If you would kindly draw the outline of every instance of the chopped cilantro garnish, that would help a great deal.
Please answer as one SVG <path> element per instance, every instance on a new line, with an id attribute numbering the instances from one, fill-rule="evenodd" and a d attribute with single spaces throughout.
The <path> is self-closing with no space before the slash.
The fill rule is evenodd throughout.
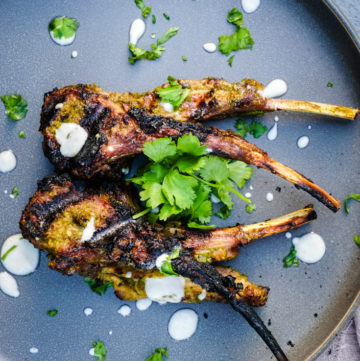
<path id="1" fill-rule="evenodd" d="M 219 211 L 215 213 L 215 215 L 223 219 L 225 219 L 229 217 L 231 213 L 231 211 L 228 207 L 224 206 L 219 210 Z"/>
<path id="2" fill-rule="evenodd" d="M 254 211 L 257 209 L 255 208 L 257 208 L 255 203 L 250 203 L 248 204 L 247 204 L 245 208 L 247 213 L 251 213 L 250 214 Z"/>
<path id="3" fill-rule="evenodd" d="M 360 247 L 360 235 L 358 236 L 355 235 L 353 238 L 355 243 Z"/>
<path id="4" fill-rule="evenodd" d="M 17 248 L 17 245 L 14 245 L 10 247 L 4 254 L 1 258 L 1 261 L 4 261 L 9 254 L 10 253 L 16 248 Z"/>
<path id="5" fill-rule="evenodd" d="M 294 246 L 292 246 L 290 252 L 287 256 L 283 258 L 283 267 L 287 268 L 290 267 L 295 266 L 299 266 L 299 264 L 298 260 L 296 256 L 296 250 Z"/>
<path id="6" fill-rule="evenodd" d="M 66 38 L 66 39 L 70 38 L 74 36 L 80 24 L 77 19 L 69 17 L 54 17 L 50 22 L 48 26 L 49 31 L 51 32 L 53 37 L 57 39 Z"/>
<path id="7" fill-rule="evenodd" d="M 145 6 L 143 0 L 135 0 L 135 3 L 137 7 L 141 10 L 142 14 L 142 15 L 145 19 L 149 15 L 151 11 L 151 7 Z"/>
<path id="8" fill-rule="evenodd" d="M 166 42 L 171 38 L 176 35 L 179 29 L 178 27 L 172 27 L 167 30 L 165 34 L 157 40 L 156 44 L 150 44 L 151 50 L 148 51 L 143 49 L 132 43 L 129 43 L 129 49 L 133 56 L 129 57 L 128 59 L 131 64 L 133 64 L 137 61 L 141 59 L 154 60 L 161 57 L 165 47 L 161 45 Z"/>
<path id="9" fill-rule="evenodd" d="M 98 357 L 97 361 L 105 361 L 107 352 L 106 348 L 103 342 L 99 340 L 97 341 L 92 343 L 92 344 L 94 347 L 94 357 Z"/>
<path id="10" fill-rule="evenodd" d="M 327 87 L 333 87 L 333 83 L 332 82 L 328 82 L 327 85 Z"/>
<path id="11" fill-rule="evenodd" d="M 105 294 L 106 290 L 113 287 L 113 283 L 111 282 L 103 283 L 96 281 L 91 278 L 87 277 L 85 277 L 84 280 L 89 286 L 93 292 L 98 293 L 96 294 L 101 295 Z"/>
<path id="12" fill-rule="evenodd" d="M 50 310 L 49 310 L 46 312 L 48 316 L 49 315 L 50 317 L 54 317 L 58 314 L 58 310 L 54 309 Z"/>
<path id="13" fill-rule="evenodd" d="M 345 199 L 344 204 L 346 212 L 348 213 L 350 212 L 348 206 L 348 201 L 349 199 L 353 199 L 359 202 L 360 202 L 360 194 L 352 194 L 348 195 Z"/>
<path id="14" fill-rule="evenodd" d="M 255 137 L 256 138 L 258 138 L 266 132 L 268 128 L 258 121 L 254 120 L 251 121 L 250 125 L 247 124 L 244 120 L 238 119 L 235 124 L 235 128 L 237 129 L 236 134 L 240 135 L 241 137 L 246 138 L 247 134 L 249 133 Z"/>
<path id="15" fill-rule="evenodd" d="M 11 192 L 10 196 L 13 198 L 17 197 L 19 194 L 19 189 L 18 187 L 14 186 Z"/>
<path id="16" fill-rule="evenodd" d="M 28 110 L 27 108 L 28 104 L 26 100 L 19 94 L 14 94 L 10 95 L 8 94 L 0 97 L 5 107 L 5 112 L 7 116 L 14 120 L 20 120 L 24 118 L 27 114 Z"/>
<path id="17" fill-rule="evenodd" d="M 158 90 L 157 93 L 163 102 L 168 103 L 169 103 L 173 106 L 174 110 L 177 110 L 190 93 L 190 89 L 182 87 L 174 77 L 168 76 L 168 78 L 169 86 L 166 87 Z"/>
<path id="18" fill-rule="evenodd" d="M 180 250 L 177 248 L 173 250 L 170 255 L 168 255 L 166 259 L 162 264 L 160 268 L 160 272 L 168 276 L 179 276 L 173 269 L 171 264 L 171 260 L 179 257 Z"/>
<path id="19" fill-rule="evenodd" d="M 152 18 L 152 23 L 155 24 L 156 24 L 156 17 L 153 13 Z"/>
<path id="20" fill-rule="evenodd" d="M 148 361 L 164 361 L 164 357 L 169 357 L 168 352 L 167 354 L 168 349 L 166 348 L 161 348 L 163 349 L 157 348 L 156 348 L 154 353 L 149 357 L 145 360 Z"/>
<path id="21" fill-rule="evenodd" d="M 228 60 L 228 64 L 231 68 L 232 67 L 233 59 L 234 59 L 234 55 L 232 55 Z"/>
<path id="22" fill-rule="evenodd" d="M 185 61 L 189 60 L 188 59 L 186 56 L 182 56 L 182 60 Z"/>
<path id="23" fill-rule="evenodd" d="M 170 20 L 170 16 L 168 14 L 164 13 L 163 14 L 164 18 L 169 21 Z"/>
<path id="24" fill-rule="evenodd" d="M 236 184 L 240 189 L 245 185 L 245 181 L 251 177 L 253 168 L 240 161 L 233 161 L 212 155 L 207 155 L 207 147 L 201 145 L 199 139 L 190 133 L 179 138 L 176 144 L 171 138 L 161 138 L 154 141 L 145 143 L 143 149 L 144 154 L 149 157 L 150 161 L 145 167 L 140 170 L 138 176 L 129 180 L 139 185 L 141 189 L 140 196 L 141 200 L 146 202 L 146 210 L 133 217 L 143 215 L 151 210 L 156 210 L 150 213 L 151 222 L 171 220 L 178 220 L 189 227 L 209 229 L 214 226 L 203 226 L 211 221 L 212 210 L 211 193 L 221 201 L 224 208 L 219 215 L 225 217 L 233 207 L 233 203 L 230 193 L 234 193 L 243 200 L 249 203 L 251 202 L 235 189 Z"/>
<path id="25" fill-rule="evenodd" d="M 19 138 L 26 138 L 26 135 L 24 131 L 22 129 L 21 132 L 20 130 L 18 134 Z"/>
<path id="26" fill-rule="evenodd" d="M 232 51 L 236 51 L 242 49 L 251 49 L 254 42 L 251 36 L 250 32 L 247 28 L 243 27 L 243 15 L 238 9 L 234 8 L 228 12 L 227 22 L 234 24 L 237 28 L 236 32 L 230 35 L 224 35 L 219 37 L 219 43 L 218 47 L 220 51 L 224 54 L 229 55 Z"/>

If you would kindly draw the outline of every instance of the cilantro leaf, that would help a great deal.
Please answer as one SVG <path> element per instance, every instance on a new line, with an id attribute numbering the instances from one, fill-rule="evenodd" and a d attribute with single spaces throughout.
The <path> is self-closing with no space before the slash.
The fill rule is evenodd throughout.
<path id="1" fill-rule="evenodd" d="M 21 132 L 20 130 L 18 134 L 19 138 L 24 138 L 22 139 L 26 138 L 26 135 L 24 131 L 22 129 Z"/>
<path id="2" fill-rule="evenodd" d="M 200 170 L 200 174 L 202 178 L 208 181 L 222 182 L 228 178 L 230 174 L 229 170 L 227 166 L 228 160 L 213 155 L 209 155 L 204 158 L 204 162 Z"/>
<path id="3" fill-rule="evenodd" d="M 26 100 L 19 94 L 8 94 L 0 97 L 5 107 L 5 111 L 6 115 L 12 119 L 17 121 L 22 119 L 26 117 L 28 110 L 27 108 L 28 104 Z"/>
<path id="4" fill-rule="evenodd" d="M 200 200 L 196 203 L 194 203 L 193 213 L 193 217 L 194 219 L 198 219 L 201 223 L 206 223 L 210 222 L 211 218 L 212 210 L 212 205 L 211 201 L 206 199 L 207 200 Z"/>
<path id="5" fill-rule="evenodd" d="M 151 208 L 153 209 L 157 207 L 161 204 L 165 202 L 165 199 L 163 195 L 161 190 L 162 188 L 161 184 L 157 183 L 146 183 L 142 186 L 144 190 L 140 192 L 140 199 L 144 201 L 147 201 L 146 206 Z"/>
<path id="6" fill-rule="evenodd" d="M 45 313 L 51 317 L 55 317 L 58 313 L 58 310 L 54 309 L 50 310 L 49 310 Z"/>
<path id="7" fill-rule="evenodd" d="M 12 198 L 16 198 L 19 194 L 19 188 L 15 186 L 14 186 L 11 192 L 10 197 Z"/>
<path id="8" fill-rule="evenodd" d="M 97 341 L 92 343 L 92 344 L 94 347 L 94 357 L 96 357 L 99 359 L 96 361 L 105 361 L 107 352 L 107 350 L 103 342 L 99 340 Z"/>
<path id="9" fill-rule="evenodd" d="M 178 33 L 179 27 L 170 27 L 163 36 L 160 37 L 157 41 L 157 45 L 161 45 L 165 43 L 174 36 Z"/>
<path id="10" fill-rule="evenodd" d="M 170 76 L 168 78 L 169 84 L 167 87 L 159 89 L 157 93 L 163 102 L 172 104 L 174 110 L 177 110 L 190 93 L 190 89 L 182 87 L 175 78 L 174 78 Z"/>
<path id="11" fill-rule="evenodd" d="M 298 260 L 296 256 L 296 250 L 294 246 L 292 246 L 290 252 L 287 256 L 283 258 L 283 267 L 287 268 L 290 267 L 295 266 L 299 266 L 299 264 Z"/>
<path id="12" fill-rule="evenodd" d="M 91 289 L 91 290 L 99 295 L 101 295 L 105 294 L 106 290 L 113 287 L 113 283 L 111 282 L 104 283 L 98 282 L 89 277 L 85 277 L 84 280 L 84 282 L 88 284 Z"/>
<path id="13" fill-rule="evenodd" d="M 172 156 L 176 154 L 176 147 L 175 142 L 171 140 L 172 139 L 167 137 L 165 138 L 161 138 L 151 143 L 150 142 L 146 142 L 143 147 L 143 153 L 155 162 L 160 162 L 164 159 L 170 156 Z"/>
<path id="14" fill-rule="evenodd" d="M 237 26 L 238 27 L 242 27 L 243 25 L 243 15 L 237 8 L 233 8 L 232 10 L 228 12 L 227 21 Z"/>
<path id="15" fill-rule="evenodd" d="M 135 3 L 137 7 L 141 10 L 142 14 L 142 15 L 145 19 L 150 13 L 152 9 L 144 4 L 143 0 L 135 0 Z"/>
<path id="16" fill-rule="evenodd" d="M 207 146 L 201 146 L 200 143 L 199 139 L 191 133 L 184 135 L 178 139 L 177 145 L 177 149 L 184 153 L 190 154 L 194 156 L 199 156 L 203 155 L 207 153 Z"/>
<path id="17" fill-rule="evenodd" d="M 201 167 L 203 163 L 203 159 L 199 157 L 189 156 L 185 155 L 179 159 L 175 165 L 179 170 L 179 171 L 184 173 L 191 174 L 196 170 L 197 170 Z"/>
<path id="18" fill-rule="evenodd" d="M 160 272 L 168 276 L 179 276 L 179 274 L 174 271 L 171 264 L 171 260 L 175 259 L 179 257 L 180 250 L 177 248 L 176 248 L 167 256 L 165 260 L 162 264 L 160 268 Z"/>
<path id="19" fill-rule="evenodd" d="M 251 202 L 252 203 L 248 203 L 245 208 L 247 213 L 251 213 L 250 214 L 254 211 L 255 211 L 257 207 L 256 208 L 256 204 Z"/>
<path id="20" fill-rule="evenodd" d="M 215 225 L 206 225 L 200 224 L 196 222 L 192 222 L 194 221 L 190 222 L 187 225 L 188 228 L 193 228 L 205 230 L 209 230 L 215 227 Z"/>
<path id="21" fill-rule="evenodd" d="M 249 133 L 253 135 L 255 137 L 253 138 L 258 138 L 266 132 L 268 128 L 260 123 L 260 122 L 253 120 L 252 121 L 249 127 Z"/>
<path id="22" fill-rule="evenodd" d="M 243 49 L 251 49 L 254 43 L 249 30 L 246 28 L 238 28 L 236 32 L 230 35 L 224 35 L 219 37 L 219 43 L 218 48 L 223 54 L 230 55 L 231 52 Z"/>
<path id="23" fill-rule="evenodd" d="M 327 87 L 331 87 L 332 88 L 333 87 L 333 83 L 332 82 L 328 82 L 327 85 Z"/>
<path id="24" fill-rule="evenodd" d="M 235 133 L 239 135 L 244 138 L 246 138 L 247 134 L 249 131 L 250 130 L 247 124 L 244 120 L 238 119 L 235 124 L 235 128 L 238 130 Z"/>
<path id="25" fill-rule="evenodd" d="M 346 212 L 348 213 L 350 212 L 348 207 L 348 203 L 349 199 L 353 199 L 359 202 L 360 202 L 360 194 L 356 194 L 355 193 L 348 195 L 345 199 L 344 204 Z"/>
<path id="26" fill-rule="evenodd" d="M 182 56 L 182 60 L 184 61 L 188 61 L 188 58 L 186 56 Z"/>
<path id="27" fill-rule="evenodd" d="M 163 14 L 164 18 L 168 21 L 170 20 L 170 16 L 168 14 L 164 13 Z"/>
<path id="28" fill-rule="evenodd" d="M 358 246 L 360 247 L 360 235 L 358 236 L 354 235 L 356 236 L 353 237 L 354 241 L 357 245 Z"/>
<path id="29" fill-rule="evenodd" d="M 163 349 L 157 348 L 156 348 L 154 353 L 148 358 L 147 357 L 146 361 L 164 361 L 164 357 L 169 357 L 168 352 L 167 354 L 168 349 L 166 348 L 161 348 Z"/>
<path id="30" fill-rule="evenodd" d="M 155 24 L 156 24 L 156 17 L 153 13 L 152 18 L 152 23 Z"/>
<path id="31" fill-rule="evenodd" d="M 219 211 L 215 213 L 215 215 L 223 219 L 225 219 L 229 217 L 231 213 L 231 208 L 230 210 L 227 206 L 223 206 Z"/>
<path id="32" fill-rule="evenodd" d="M 54 17 L 50 22 L 48 26 L 49 32 L 51 32 L 54 38 L 59 39 L 63 38 L 67 39 L 72 37 L 75 36 L 76 31 L 78 28 L 80 24 L 77 19 L 69 17 Z"/>
<path id="33" fill-rule="evenodd" d="M 232 55 L 228 60 L 228 64 L 231 68 L 232 67 L 233 59 L 234 59 L 234 55 Z"/>
<path id="34" fill-rule="evenodd" d="M 164 221 L 173 216 L 177 215 L 182 212 L 182 209 L 177 207 L 178 206 L 168 204 L 164 204 L 161 209 L 159 213 L 159 219 Z"/>
<path id="35" fill-rule="evenodd" d="M 14 245 L 12 246 L 5 252 L 1 258 L 1 261 L 5 261 L 5 260 L 10 253 L 16 248 L 17 248 L 17 245 Z"/>
<path id="36" fill-rule="evenodd" d="M 227 164 L 227 166 L 229 170 L 229 178 L 233 180 L 237 185 L 240 188 L 244 187 L 245 183 L 245 181 L 251 178 L 253 169 L 252 168 L 252 167 L 245 163 L 241 161 L 235 161 Z"/>

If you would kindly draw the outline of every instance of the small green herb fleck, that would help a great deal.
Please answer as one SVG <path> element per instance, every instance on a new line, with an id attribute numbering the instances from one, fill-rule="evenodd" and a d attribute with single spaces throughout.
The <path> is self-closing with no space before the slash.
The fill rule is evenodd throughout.
<path id="1" fill-rule="evenodd" d="M 179 276 L 173 269 L 171 264 L 171 260 L 175 259 L 179 257 L 180 250 L 177 248 L 173 250 L 170 255 L 168 255 L 166 259 L 162 264 L 160 268 L 160 272 L 168 276 Z"/>
<path id="2" fill-rule="evenodd" d="M 12 119 L 17 121 L 23 119 L 27 114 L 28 110 L 27 108 L 28 104 L 26 100 L 19 94 L 8 94 L 0 97 L 5 107 L 5 111 L 6 115 Z"/>
<path id="3" fill-rule="evenodd" d="M 350 212 L 348 206 L 348 201 L 349 199 L 353 199 L 359 202 L 360 202 L 360 194 L 352 194 L 348 195 L 345 199 L 344 204 L 346 212 L 348 213 Z"/>
<path id="4" fill-rule="evenodd" d="M 61 39 L 63 37 L 66 39 L 70 38 L 74 36 L 80 24 L 77 19 L 69 17 L 54 17 L 50 22 L 48 26 L 49 32 L 51 32 L 52 36 L 57 39 Z"/>
<path id="5" fill-rule="evenodd" d="M 188 58 L 186 56 L 182 56 L 182 60 L 184 61 L 188 61 Z"/>
<path id="6" fill-rule="evenodd" d="M 18 196 L 19 194 L 19 188 L 15 186 L 14 186 L 12 190 L 10 195 L 12 199 L 13 198 L 14 198 Z"/>
<path id="7" fill-rule="evenodd" d="M 137 7 L 141 10 L 142 14 L 142 15 L 145 19 L 149 15 L 151 11 L 151 7 L 146 7 L 143 1 L 144 0 L 135 0 L 135 3 Z"/>
<path id="8" fill-rule="evenodd" d="M 287 268 L 290 267 L 295 266 L 299 266 L 299 264 L 298 260 L 296 256 L 296 250 L 294 246 L 292 246 L 290 252 L 287 256 L 283 258 L 283 267 Z"/>
<path id="9" fill-rule="evenodd" d="M 17 248 L 17 245 L 14 245 L 8 249 L 1 258 L 1 261 L 5 261 L 6 258 L 9 254 L 10 253 L 16 248 Z"/>
<path id="10" fill-rule="evenodd" d="M 219 211 L 215 213 L 215 215 L 223 219 L 225 219 L 229 217 L 231 213 L 231 208 L 230 210 L 227 206 L 223 206 Z"/>
<path id="11" fill-rule="evenodd" d="M 163 349 L 157 348 L 156 348 L 154 353 L 149 357 L 145 360 L 148 361 L 164 361 L 164 357 L 169 357 L 168 352 L 167 354 L 168 349 L 166 348 L 161 348 Z"/>
<path id="12" fill-rule="evenodd" d="M 46 312 L 48 316 L 49 315 L 50 317 L 54 317 L 58 314 L 58 310 L 54 309 L 50 310 L 49 310 Z"/>
<path id="13" fill-rule="evenodd" d="M 237 129 L 236 134 L 240 135 L 241 137 L 246 138 L 247 134 L 249 133 L 255 137 L 253 138 L 258 138 L 266 132 L 268 128 L 260 122 L 255 120 L 251 121 L 250 125 L 247 124 L 244 120 L 238 119 L 235 124 L 235 128 Z"/>
<path id="14" fill-rule="evenodd" d="M 327 87 L 331 87 L 332 88 L 333 87 L 333 83 L 332 82 L 328 82 L 327 85 Z"/>
<path id="15" fill-rule="evenodd" d="M 94 356 L 98 358 L 97 361 L 105 361 L 107 352 L 106 348 L 103 342 L 99 340 L 97 341 L 92 343 L 92 344 L 94 347 Z"/>
<path id="16" fill-rule="evenodd" d="M 156 24 L 156 17 L 153 13 L 152 18 L 152 23 L 155 24 Z"/>
<path id="17" fill-rule="evenodd" d="M 232 67 L 233 59 L 234 59 L 234 55 L 232 55 L 228 60 L 228 64 L 231 68 Z"/>
<path id="18" fill-rule="evenodd" d="M 360 235 L 358 236 L 355 235 L 354 238 L 353 237 L 355 243 L 360 247 Z"/>
<path id="19" fill-rule="evenodd" d="M 163 102 L 172 104 L 173 107 L 175 111 L 177 110 L 190 93 L 190 89 L 182 87 L 174 77 L 168 76 L 168 78 L 169 86 L 162 88 L 157 91 L 157 93 Z"/>
<path id="20" fill-rule="evenodd" d="M 170 16 L 168 14 L 164 13 L 163 14 L 164 18 L 169 21 L 170 20 Z"/>
<path id="21" fill-rule="evenodd" d="M 247 213 L 251 213 L 250 214 L 254 211 L 256 211 L 256 207 L 257 208 L 255 203 L 250 203 L 248 204 L 247 204 L 245 208 Z"/>
<path id="22" fill-rule="evenodd" d="M 113 287 L 113 283 L 111 282 L 103 283 L 96 281 L 91 278 L 87 277 L 85 277 L 84 280 L 89 286 L 93 292 L 98 293 L 96 294 L 101 295 L 105 294 L 106 290 Z"/>
<path id="23" fill-rule="evenodd" d="M 21 132 L 20 130 L 18 134 L 19 138 L 26 138 L 26 135 L 24 131 L 22 129 Z"/>

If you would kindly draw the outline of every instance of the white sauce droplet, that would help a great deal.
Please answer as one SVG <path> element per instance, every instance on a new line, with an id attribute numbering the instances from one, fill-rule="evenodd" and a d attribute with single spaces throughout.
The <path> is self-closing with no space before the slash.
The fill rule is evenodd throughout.
<path id="1" fill-rule="evenodd" d="M 155 32 L 154 34 L 153 32 L 151 35 L 151 38 L 155 38 L 156 36 Z"/>
<path id="2" fill-rule="evenodd" d="M 30 353 L 35 354 L 39 352 L 38 348 L 34 347 L 32 347 L 29 349 Z"/>
<path id="3" fill-rule="evenodd" d="M 53 31 L 50 31 L 50 35 L 53 41 L 57 44 L 61 46 L 64 46 L 72 44 L 74 42 L 76 34 L 75 33 L 72 37 L 68 38 L 63 37 L 63 36 L 59 39 L 54 37 L 54 35 Z"/>
<path id="4" fill-rule="evenodd" d="M 6 239 L 2 244 L 1 253 L 1 258 L 11 247 L 16 246 L 11 252 L 7 254 L 6 258 L 2 261 L 3 265 L 7 270 L 13 274 L 22 276 L 27 275 L 35 271 L 39 262 L 39 250 L 32 245 L 27 239 L 23 238 L 21 234 L 14 234 Z"/>
<path id="5" fill-rule="evenodd" d="M 17 298 L 20 294 L 17 283 L 16 279 L 8 273 L 6 272 L 1 272 L 0 275 L 0 288 L 6 295 Z"/>
<path id="6" fill-rule="evenodd" d="M 90 241 L 95 231 L 95 218 L 93 215 L 88 222 L 85 228 L 84 228 L 80 242 Z"/>
<path id="7" fill-rule="evenodd" d="M 211 202 L 215 203 L 219 203 L 220 201 L 220 199 L 213 194 L 212 192 L 210 197 L 211 201 Z"/>
<path id="8" fill-rule="evenodd" d="M 129 172 L 129 168 L 122 168 L 121 170 L 124 175 L 127 175 Z"/>
<path id="9" fill-rule="evenodd" d="M 138 41 L 143 35 L 145 31 L 145 22 L 140 18 L 138 18 L 133 21 L 130 27 L 130 31 L 129 42 L 134 44 L 136 45 Z"/>
<path id="10" fill-rule="evenodd" d="M 76 58 L 78 55 L 78 53 L 75 49 L 73 52 L 72 50 L 71 56 L 72 58 Z"/>
<path id="11" fill-rule="evenodd" d="M 198 295 L 198 299 L 201 301 L 205 299 L 206 298 L 206 294 L 207 294 L 206 290 L 202 290 L 202 292 Z"/>
<path id="12" fill-rule="evenodd" d="M 267 139 L 271 141 L 275 140 L 277 138 L 278 132 L 278 124 L 276 121 L 275 124 L 270 129 L 267 134 Z"/>
<path id="13" fill-rule="evenodd" d="M 273 193 L 270 192 L 266 194 L 266 200 L 270 202 L 274 199 L 272 198 L 274 198 Z"/>
<path id="14" fill-rule="evenodd" d="M 292 235 L 290 232 L 286 232 L 285 235 L 285 236 L 287 239 L 291 239 Z"/>
<path id="15" fill-rule="evenodd" d="M 325 253 L 326 247 L 325 243 L 322 237 L 316 233 L 312 232 L 306 234 L 301 237 L 294 237 L 292 241 L 293 245 L 295 246 L 297 258 L 306 263 L 313 263 L 317 262 L 321 260 Z"/>
<path id="16" fill-rule="evenodd" d="M 60 150 L 61 154 L 65 157 L 73 157 L 77 155 L 84 145 L 88 137 L 87 131 L 79 125 L 74 123 L 63 123 L 56 131 L 55 135 L 56 137 L 56 141 L 61 145 Z"/>
<path id="17" fill-rule="evenodd" d="M 287 84 L 284 80 L 280 79 L 276 79 L 272 81 L 263 89 L 262 93 L 263 97 L 268 98 L 274 98 L 279 97 L 283 95 L 287 92 Z"/>
<path id="18" fill-rule="evenodd" d="M 89 355 L 94 356 L 94 352 L 95 350 L 96 349 L 92 348 L 90 349 L 89 350 Z"/>
<path id="19" fill-rule="evenodd" d="M 89 316 L 92 315 L 93 311 L 93 309 L 89 307 L 88 307 L 83 310 L 83 311 L 85 315 L 85 316 Z"/>
<path id="20" fill-rule="evenodd" d="M 166 112 L 173 112 L 173 105 L 171 103 L 161 102 L 160 103 L 160 104 Z"/>
<path id="21" fill-rule="evenodd" d="M 275 122 L 278 122 L 279 121 L 279 117 L 277 116 L 275 116 L 274 119 Z"/>
<path id="22" fill-rule="evenodd" d="M 308 129 L 311 130 L 312 128 L 312 126 L 310 125 L 308 125 Z"/>
<path id="23" fill-rule="evenodd" d="M 174 303 L 180 303 L 184 295 L 184 291 L 185 281 L 183 277 L 169 276 L 164 277 L 156 278 L 146 278 L 145 285 L 145 290 L 148 298 L 153 301 L 163 304 L 167 302 Z"/>
<path id="24" fill-rule="evenodd" d="M 209 154 L 213 152 L 213 150 L 209 148 L 207 148 L 206 150 L 206 154 L 207 153 Z"/>
<path id="25" fill-rule="evenodd" d="M 128 305 L 124 305 L 120 307 L 117 312 L 124 317 L 126 317 L 130 315 L 131 313 L 131 309 Z"/>
<path id="26" fill-rule="evenodd" d="M 204 50 L 210 53 L 212 53 L 216 51 L 217 47 L 215 43 L 207 43 L 203 44 L 203 46 Z"/>
<path id="27" fill-rule="evenodd" d="M 136 301 L 136 306 L 139 311 L 144 311 L 148 309 L 151 306 L 152 302 L 150 299 L 146 298 L 145 299 L 141 299 Z"/>
<path id="28" fill-rule="evenodd" d="M 17 161 L 16 162 L 16 158 L 12 150 L 7 150 L 0 153 L 0 172 L 5 173 L 10 172 L 14 169 L 15 169 Z"/>
<path id="29" fill-rule="evenodd" d="M 308 136 L 302 136 L 297 140 L 297 144 L 298 148 L 302 149 L 303 148 L 307 147 L 309 143 L 309 139 L 310 140 Z"/>
<path id="30" fill-rule="evenodd" d="M 109 335 L 112 335 L 113 333 L 113 331 L 111 329 L 109 332 Z"/>
<path id="31" fill-rule="evenodd" d="M 250 190 L 253 190 L 254 188 L 251 184 L 249 187 Z"/>
<path id="32" fill-rule="evenodd" d="M 242 0 L 242 6 L 243 10 L 247 13 L 252 13 L 256 11 L 260 4 L 260 0 Z"/>
<path id="33" fill-rule="evenodd" d="M 132 276 L 132 272 L 130 271 L 128 271 L 125 276 L 127 278 L 131 278 Z"/>
<path id="34" fill-rule="evenodd" d="M 250 192 L 246 192 L 248 193 L 245 193 L 245 197 L 247 198 L 251 198 L 252 194 Z"/>
<path id="35" fill-rule="evenodd" d="M 58 103 L 57 105 L 56 103 L 55 109 L 62 109 L 64 105 L 62 104 L 64 103 Z"/>
<path id="36" fill-rule="evenodd" d="M 195 332 L 197 327 L 198 321 L 198 316 L 196 312 L 191 309 L 181 309 L 173 314 L 169 321 L 168 327 L 168 331 L 171 337 L 175 340 L 185 340 L 191 337 Z"/>

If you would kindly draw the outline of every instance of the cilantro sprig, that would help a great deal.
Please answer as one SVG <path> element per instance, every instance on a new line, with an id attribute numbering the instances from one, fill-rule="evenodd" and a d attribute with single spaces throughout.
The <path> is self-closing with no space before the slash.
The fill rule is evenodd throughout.
<path id="1" fill-rule="evenodd" d="M 258 138 L 264 134 L 267 130 L 268 128 L 260 122 L 255 120 L 251 121 L 250 125 L 246 122 L 244 120 L 238 119 L 235 124 L 235 128 L 237 129 L 236 134 L 240 135 L 241 137 L 246 138 L 246 137 L 248 133 L 254 136 L 254 138 Z"/>
<path id="2" fill-rule="evenodd" d="M 133 64 L 137 61 L 141 59 L 154 60 L 161 57 L 163 52 L 166 48 L 162 45 L 176 35 L 180 27 L 170 27 L 163 36 L 159 38 L 155 44 L 150 44 L 151 50 L 145 50 L 132 43 L 129 43 L 129 49 L 132 54 L 128 59 L 131 64 Z"/>
<path id="3" fill-rule="evenodd" d="M 177 110 L 190 93 L 190 89 L 186 88 L 183 88 L 174 77 L 170 76 L 168 76 L 168 80 L 169 84 L 167 87 L 159 89 L 157 93 L 163 102 L 168 103 L 170 103 L 175 111 Z"/>
<path id="4" fill-rule="evenodd" d="M 360 202 L 360 194 L 356 194 L 354 193 L 349 195 L 345 198 L 344 203 L 345 209 L 348 214 L 350 211 L 348 207 L 348 201 L 351 199 L 356 200 L 354 201 Z"/>
<path id="5" fill-rule="evenodd" d="M 97 361 L 105 361 L 107 352 L 107 350 L 103 342 L 99 340 L 97 341 L 92 343 L 92 344 L 94 347 L 94 357 L 97 357 Z"/>
<path id="6" fill-rule="evenodd" d="M 146 142 L 143 147 L 143 152 L 151 161 L 140 170 L 138 176 L 129 180 L 141 187 L 140 197 L 142 201 L 146 202 L 146 210 L 134 216 L 136 218 L 151 211 L 149 216 L 151 221 L 158 221 L 175 220 L 180 221 L 192 228 L 202 228 L 210 222 L 212 214 L 211 194 L 218 198 L 223 208 L 221 212 L 222 218 L 226 218 L 233 207 L 233 203 L 230 193 L 234 193 L 245 202 L 251 202 L 235 189 L 235 185 L 241 189 L 252 174 L 252 168 L 241 161 L 233 161 L 208 154 L 206 146 L 201 146 L 199 139 L 190 133 L 179 138 L 176 144 L 171 138 L 161 138 L 151 142 Z"/>
<path id="7" fill-rule="evenodd" d="M 228 56 L 231 52 L 236 51 L 242 49 L 251 49 L 254 43 L 249 30 L 245 27 L 243 27 L 243 14 L 236 8 L 234 8 L 228 12 L 227 21 L 232 24 L 236 26 L 236 30 L 233 34 L 229 35 L 224 35 L 219 37 L 219 42 L 218 49 L 224 54 Z M 228 60 L 228 65 L 232 66 L 233 56 Z"/>
<path id="8" fill-rule="evenodd" d="M 96 281 L 91 278 L 87 277 L 85 277 L 84 280 L 84 282 L 88 284 L 91 290 L 99 295 L 104 295 L 108 288 L 112 288 L 113 287 L 113 283 L 111 282 L 103 283 Z"/>
<path id="9" fill-rule="evenodd" d="M 134 0 L 136 5 L 141 11 L 144 18 L 148 18 L 147 17 L 151 12 L 151 7 L 145 5 L 143 1 L 144 0 Z"/>
<path id="10" fill-rule="evenodd" d="M 28 104 L 26 100 L 19 94 L 7 94 L 5 95 L 0 97 L 5 107 L 5 111 L 6 115 L 12 119 L 17 121 L 22 119 L 26 117 L 28 110 L 27 108 Z"/>
<path id="11" fill-rule="evenodd" d="M 48 26 L 49 32 L 51 32 L 52 36 L 57 39 L 65 38 L 66 39 L 72 38 L 75 34 L 77 30 L 80 25 L 79 21 L 77 19 L 69 17 L 54 17 L 50 22 Z"/>
<path id="12" fill-rule="evenodd" d="M 167 354 L 168 349 L 166 348 L 156 348 L 154 353 L 149 357 L 145 360 L 148 361 L 164 361 L 164 357 L 169 357 L 168 352 Z"/>
<path id="13" fill-rule="evenodd" d="M 171 260 L 175 259 L 179 257 L 180 250 L 177 248 L 176 248 L 167 256 L 165 260 L 162 264 L 160 268 L 160 272 L 168 276 L 179 276 L 173 269 L 171 264 Z"/>
<path id="14" fill-rule="evenodd" d="M 287 268 L 290 267 L 295 266 L 299 266 L 299 262 L 296 256 L 296 250 L 294 246 L 292 246 L 290 252 L 287 256 L 283 258 L 283 267 Z"/>

